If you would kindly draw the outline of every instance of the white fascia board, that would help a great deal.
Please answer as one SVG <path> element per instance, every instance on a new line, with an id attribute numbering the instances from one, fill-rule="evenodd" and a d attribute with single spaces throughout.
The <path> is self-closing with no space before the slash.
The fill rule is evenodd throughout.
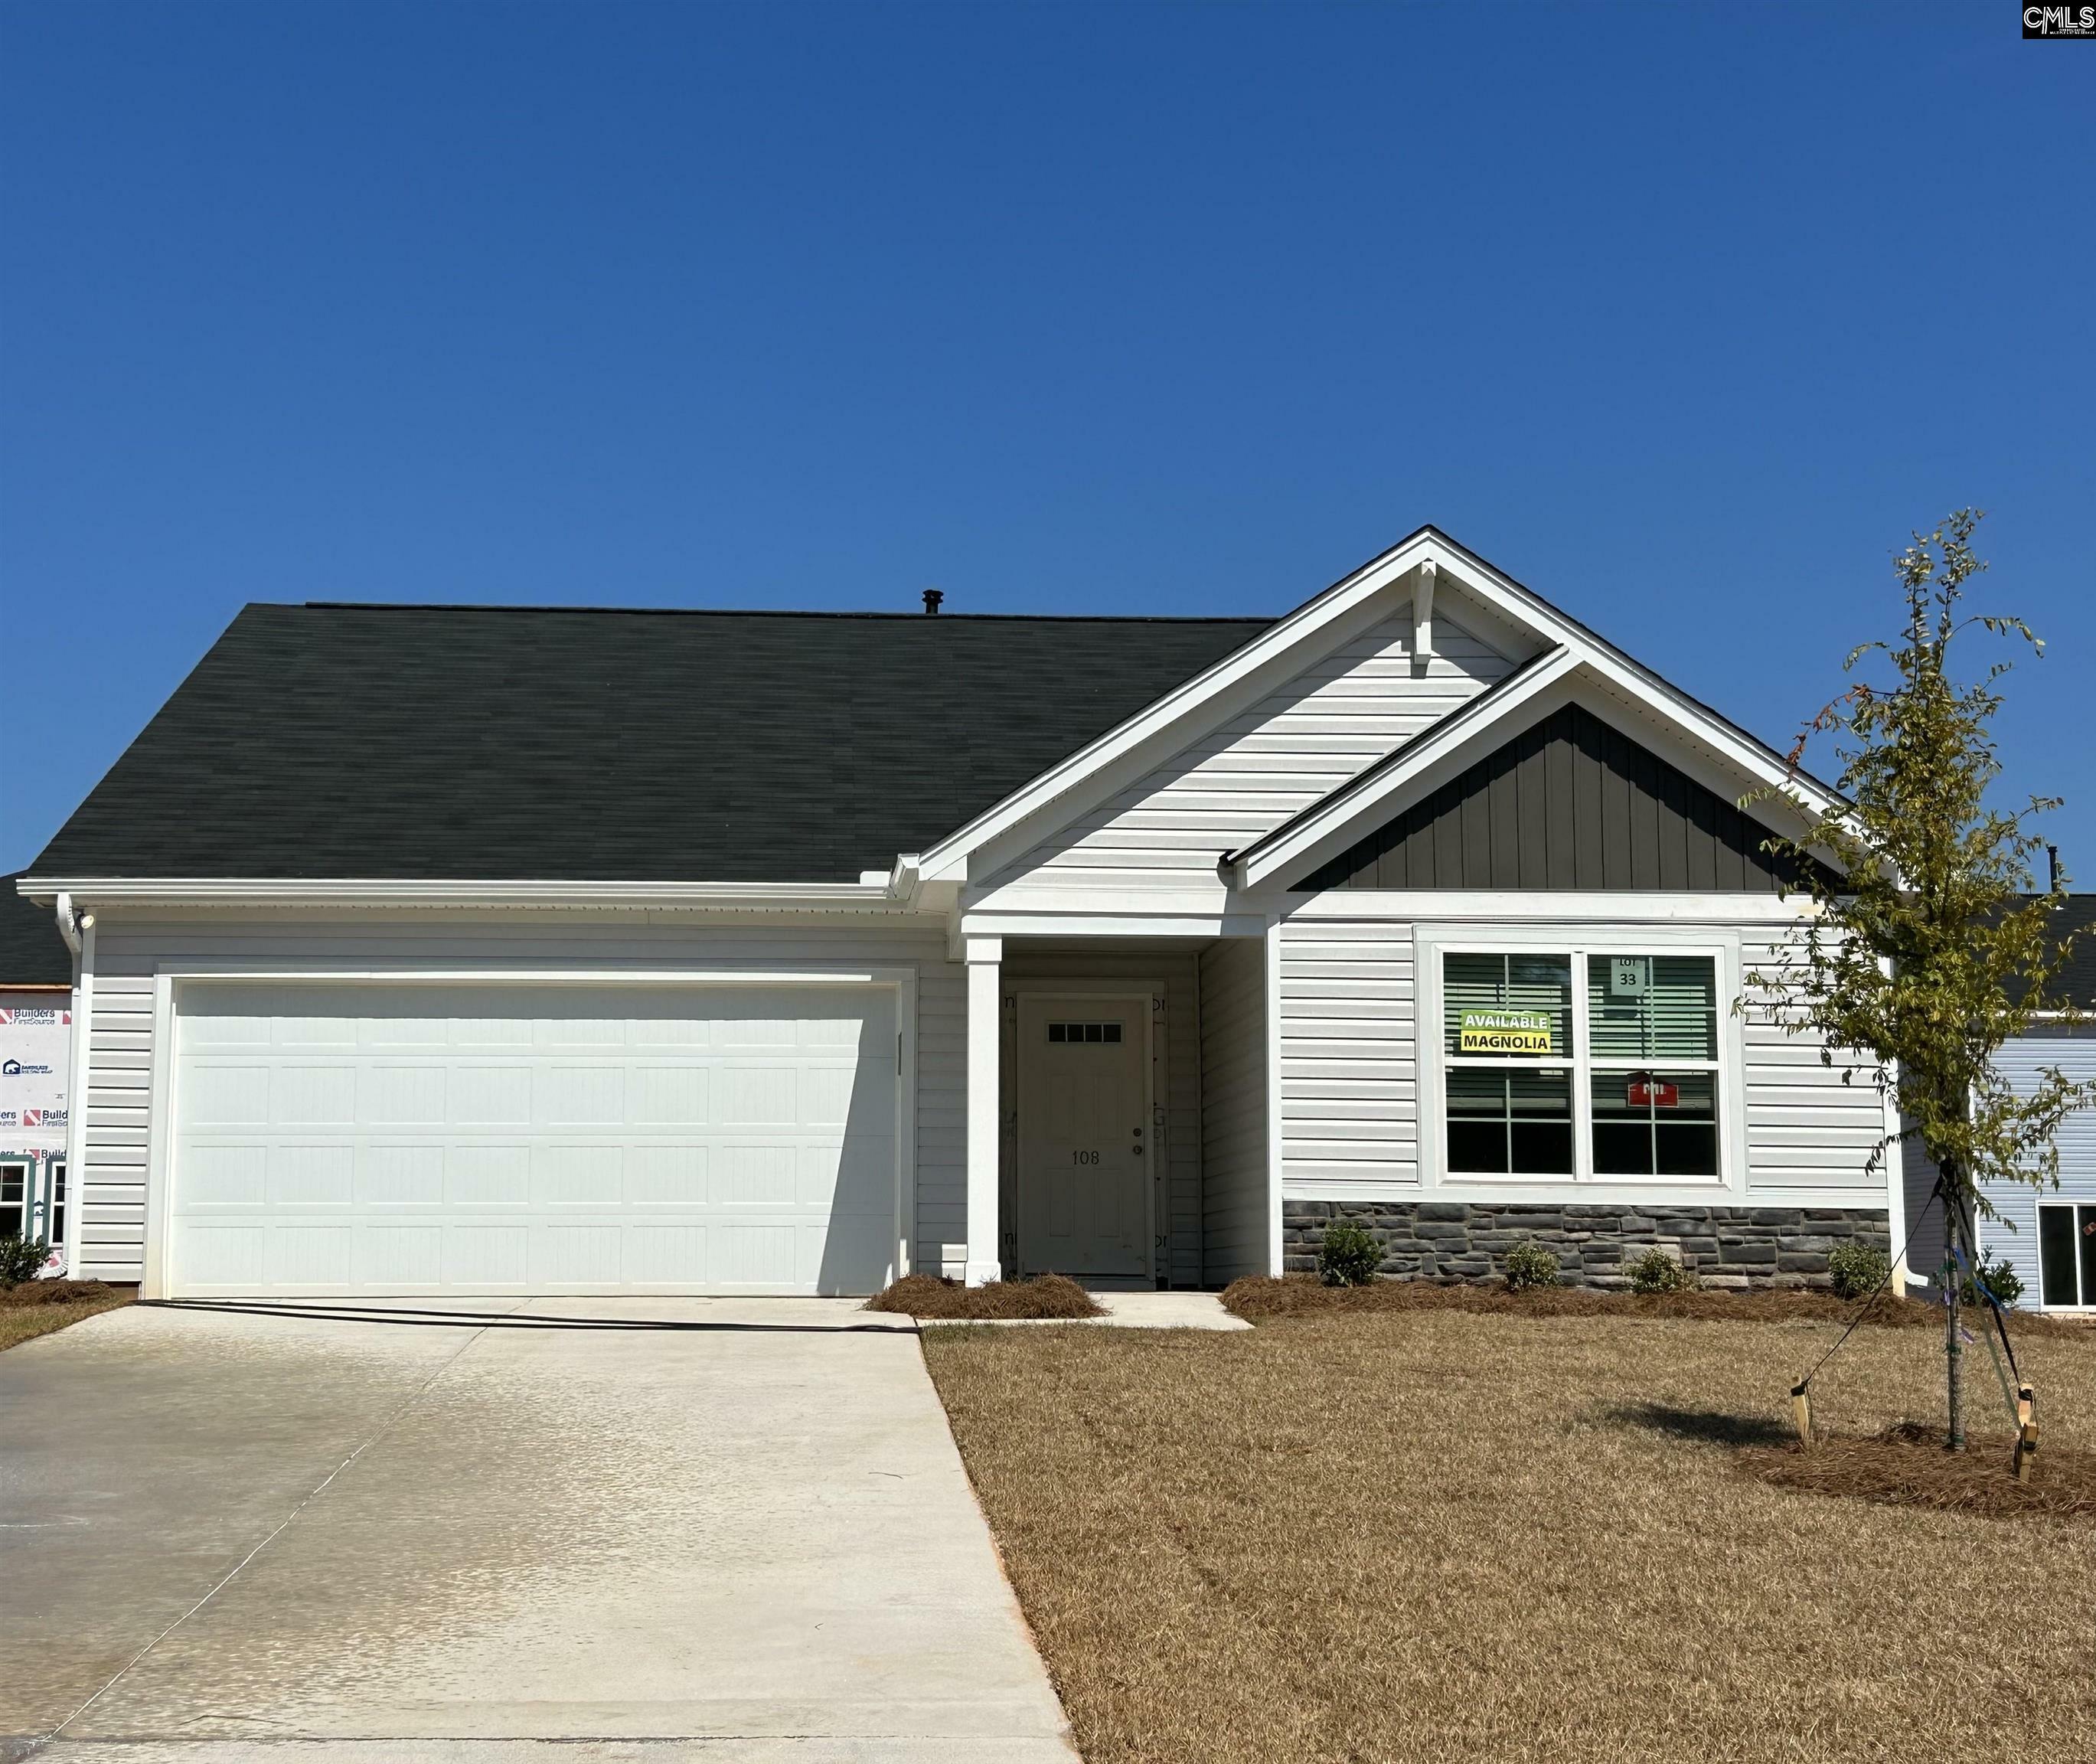
<path id="1" fill-rule="evenodd" d="M 1343 889 L 1290 898 L 1282 910 L 1283 922 L 1318 921 L 1373 923 L 1413 922 L 1579 925 L 1588 928 L 1689 924 L 1716 926 L 1788 926 L 1813 915 L 1818 909 L 1807 897 L 1797 893 L 1786 899 L 1771 893 L 1719 893 L 1537 891 L 1395 890 Z"/>
<path id="2" fill-rule="evenodd" d="M 1229 656 L 1048 771 L 921 855 L 919 872 L 925 879 L 966 877 L 968 856 L 977 849 L 1028 819 L 1117 761 L 1140 750 L 1152 740 L 1264 671 L 1300 644 L 1310 640 L 1444 548 L 1436 535 L 1423 529 L 1337 583 Z"/>
<path id="3" fill-rule="evenodd" d="M 1384 806 L 1439 770 L 1459 771 L 1479 740 L 1493 736 L 1503 718 L 1518 710 L 1538 705 L 1581 665 L 1570 650 L 1560 648 L 1500 693 L 1473 700 L 1474 715 L 1460 711 L 1417 739 L 1400 763 L 1343 786 L 1295 821 L 1231 859 L 1229 867 L 1239 887 L 1254 889 L 1345 848 L 1365 821 L 1383 814 Z"/>
<path id="4" fill-rule="evenodd" d="M 67 893 L 76 904 L 107 906 L 411 907 L 841 910 L 893 914 L 910 910 L 890 893 L 889 880 L 842 884 L 537 880 L 289 880 L 229 878 L 23 877 L 18 885 L 22 895 L 44 902 Z"/>
<path id="5" fill-rule="evenodd" d="M 1264 932 L 1268 919 L 1264 912 L 1210 910 L 1172 914 L 1116 912 L 1102 909 L 1096 901 L 1087 912 L 1052 913 L 1027 910 L 969 911 L 960 919 L 956 936 L 970 941 L 984 937 L 1002 938 L 1025 937 L 1163 939 L 1258 936 Z"/>

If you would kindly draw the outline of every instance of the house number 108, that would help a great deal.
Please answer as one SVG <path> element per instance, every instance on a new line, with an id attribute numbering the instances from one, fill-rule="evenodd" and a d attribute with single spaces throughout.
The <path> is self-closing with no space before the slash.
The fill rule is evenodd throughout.
<path id="1" fill-rule="evenodd" d="M 1082 1165 L 1097 1165 L 1100 1161 L 1100 1153 L 1096 1150 L 1074 1150 L 1072 1155 L 1073 1164 Z"/>

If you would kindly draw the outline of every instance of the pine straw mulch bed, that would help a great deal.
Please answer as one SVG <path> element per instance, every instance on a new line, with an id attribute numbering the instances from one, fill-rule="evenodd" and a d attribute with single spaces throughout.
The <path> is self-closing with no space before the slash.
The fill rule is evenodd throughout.
<path id="1" fill-rule="evenodd" d="M 1846 1325 L 1856 1318 L 1858 1305 L 1823 1290 L 1696 1291 L 1649 1295 L 1561 1286 L 1510 1290 L 1500 1283 L 1448 1283 L 1424 1280 L 1378 1280 L 1363 1286 L 1327 1286 L 1310 1275 L 1249 1277 L 1232 1283 L 1221 1295 L 1225 1307 L 1255 1324 L 1283 1318 L 1444 1310 L 1542 1318 L 1631 1317 L 1721 1322 L 1812 1322 Z M 1872 1300 L 1862 1319 L 1867 1326 L 1943 1329 L 1944 1314 L 1941 1307 L 1883 1294 Z M 2096 1341 L 2096 1331 L 2081 1320 L 2012 1312 L 2009 1325 L 2015 1334 Z"/>
<path id="2" fill-rule="evenodd" d="M 130 1302 L 134 1295 L 131 1289 L 111 1286 L 100 1282 L 57 1279 L 25 1281 L 0 1290 L 0 1350 L 53 1332 L 108 1309 Z"/>
<path id="3" fill-rule="evenodd" d="M 1825 1495 L 1995 1518 L 2042 1517 L 2096 1523 L 2096 1452 L 2041 1443 L 2028 1481 L 2018 1482 L 2010 1472 L 2012 1436 L 1968 1434 L 1967 1449 L 1958 1454 L 1945 1451 L 1946 1430 L 1941 1427 L 1907 1420 L 1868 1436 L 1835 1434 L 1815 1439 L 1811 1447 L 1746 1446 L 1736 1454 L 1740 1469 L 1773 1486 Z"/>
<path id="4" fill-rule="evenodd" d="M 993 1282 L 972 1288 L 950 1278 L 921 1273 L 904 1277 L 867 1302 L 867 1310 L 909 1314 L 924 1320 L 954 1321 L 1076 1320 L 1103 1316 L 1105 1312 L 1077 1282 L 1061 1275 L 1048 1273 L 1020 1281 Z"/>
<path id="5" fill-rule="evenodd" d="M 2096 1724 L 2096 1526 L 2043 1511 L 2004 1522 L 1967 1508 L 1820 1499 L 1742 1472 L 1743 1448 L 1792 1460 L 1788 1389 L 1837 1325 L 1666 1316 L 1627 1303 L 1551 1325 L 1448 1306 L 1308 1312 L 1241 1333 L 1055 1328 L 926 1330 L 923 1348 L 976 1488 L 1089 1764 L 1265 1764 L 1274 1758 L 1364 1764 L 1676 1764 L 1688 1757 L 1718 1764 L 1894 1764 L 1930 1749 L 1948 1757 L 2086 1758 Z M 1859 1329 L 1813 1386 L 1822 1422 L 1863 1439 L 1941 1409 L 1942 1344 L 1925 1330 Z M 2096 1333 L 2018 1341 L 2044 1430 L 2035 1487 L 2057 1489 L 2073 1454 L 2096 1452 Z M 1928 1619 L 1902 1577 L 1954 1575 L 1956 1622 Z M 1969 1384 L 1975 1428 L 2002 1429 L 1998 1392 L 1976 1360 Z M 1989 1440 L 1967 1455 L 1975 1470 L 2009 1484 L 2006 1459 Z"/>

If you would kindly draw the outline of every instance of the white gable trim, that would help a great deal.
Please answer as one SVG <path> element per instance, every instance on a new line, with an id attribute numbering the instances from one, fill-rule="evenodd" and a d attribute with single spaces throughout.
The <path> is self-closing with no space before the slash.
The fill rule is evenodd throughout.
<path id="1" fill-rule="evenodd" d="M 1048 817 L 1028 833 L 1035 840 L 1052 831 L 1052 808 L 1106 771 L 1165 741 L 1181 726 L 1243 692 L 1248 683 L 1266 690 L 1277 665 L 1424 565 L 1433 565 L 1435 579 L 1490 616 L 1477 633 L 1517 662 L 1557 648 L 1625 701 L 1679 729 L 1729 776 L 1793 792 L 1811 812 L 1825 813 L 1838 799 L 1824 784 L 1788 767 L 1774 751 L 1438 531 L 1425 526 L 1321 593 L 1234 653 L 1052 768 L 915 859 L 915 881 L 964 881 L 971 854 L 1028 821 Z M 1354 803 L 1351 784 L 1268 838 L 1287 834 L 1294 852 L 1328 824 L 1325 811 Z M 1524 700 L 1519 694 L 1496 694 L 1481 711 L 1488 726 Z M 1261 858 L 1255 868 L 1270 878 L 1275 867 Z M 1268 845 L 1264 840 L 1238 856 L 1249 857 Z"/>

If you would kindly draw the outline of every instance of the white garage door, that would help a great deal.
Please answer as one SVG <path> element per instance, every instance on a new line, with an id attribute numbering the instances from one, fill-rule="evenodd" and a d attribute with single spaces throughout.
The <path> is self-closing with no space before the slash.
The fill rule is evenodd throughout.
<path id="1" fill-rule="evenodd" d="M 871 1293 L 892 1278 L 897 1238 L 896 1023 L 893 990 L 867 985 L 663 988 L 219 985 L 185 989 L 177 1022 L 167 1290 L 182 1295 L 653 1291 Z"/>

